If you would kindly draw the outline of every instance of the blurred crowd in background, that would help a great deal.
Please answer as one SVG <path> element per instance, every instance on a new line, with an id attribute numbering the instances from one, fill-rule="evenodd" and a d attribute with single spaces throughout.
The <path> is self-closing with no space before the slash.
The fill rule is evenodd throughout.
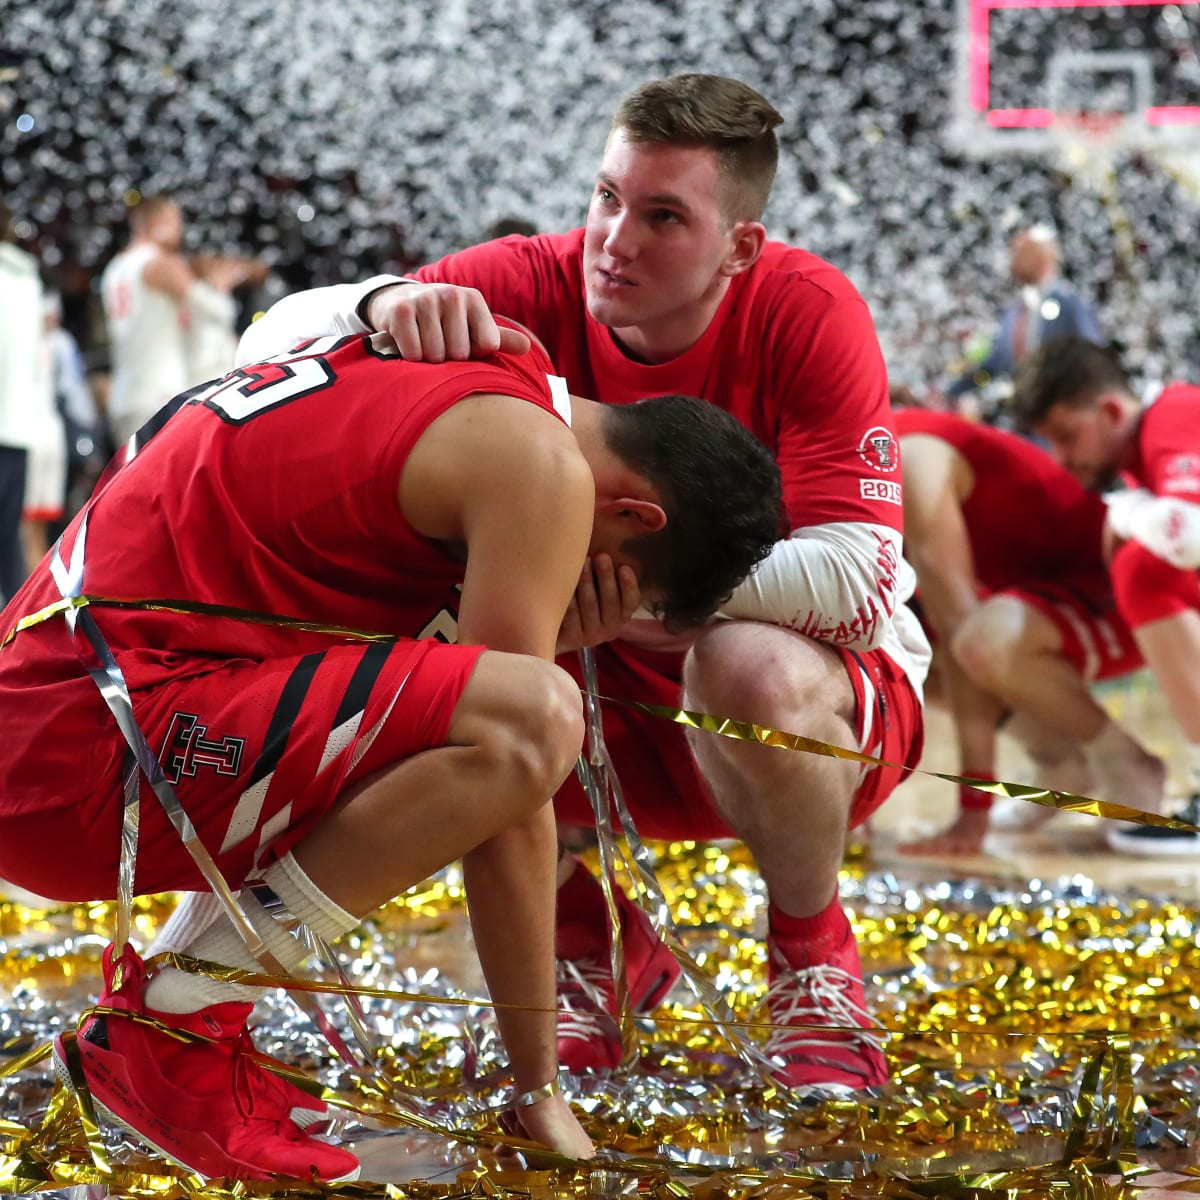
<path id="1" fill-rule="evenodd" d="M 976 155 L 955 122 L 966 7 L 931 1 L 850 6 L 817 0 L 786 10 L 725 0 L 561 6 L 546 0 L 518 0 L 501 14 L 472 0 L 408 4 L 387 10 L 350 0 L 336 22 L 322 8 L 245 0 L 233 14 L 204 0 L 51 0 L 35 6 L 0 0 L 0 198 L 11 213 L 10 244 L 36 259 L 57 341 L 57 411 L 69 426 L 70 458 L 102 458 L 114 437 L 104 422 L 114 347 L 101 286 L 104 271 L 130 240 L 130 218 L 144 197 L 170 196 L 180 212 L 179 251 L 197 279 L 216 271 L 233 333 L 279 296 L 299 288 L 406 269 L 490 236 L 509 218 L 525 230 L 566 228 L 579 222 L 614 100 L 639 80 L 682 70 L 713 70 L 751 81 L 783 111 L 780 170 L 766 218 L 770 233 L 832 261 L 863 291 L 873 313 L 898 400 L 963 407 L 987 419 L 1000 412 L 1018 312 L 1045 323 L 1086 317 L 1085 335 L 1113 343 L 1145 386 L 1194 374 L 1200 362 L 1194 241 L 1200 194 L 1185 157 L 1130 150 L 1099 170 L 1086 151 Z M 1051 248 L 1054 269 L 1041 280 L 1021 277 L 1013 240 L 1024 234 L 1033 254 Z M 1083 317 L 1054 292 L 1060 281 L 1087 307 Z M 80 374 L 96 414 L 82 419 Z M 1035 59 L 1048 48 L 1032 44 L 1016 49 Z"/>
<path id="2" fill-rule="evenodd" d="M 37 256 L 63 303 L 64 322 L 94 364 L 105 345 L 95 289 L 101 270 L 126 239 L 126 208 L 138 194 L 171 194 L 186 214 L 185 249 L 258 257 L 271 267 L 267 295 L 415 265 L 479 240 L 498 219 L 518 215 L 547 230 L 579 224 L 610 112 L 621 95 L 640 80 L 686 70 L 714 71 L 750 81 L 783 112 L 780 171 L 766 218 L 771 235 L 809 249 L 840 267 L 869 300 L 894 380 L 918 389 L 949 378 L 1007 298 L 1005 261 L 1010 237 L 1018 226 L 1045 223 L 1058 230 L 1066 275 L 1095 304 L 1104 328 L 1150 377 L 1184 374 L 1200 357 L 1193 248 L 1200 198 L 1178 164 L 1140 153 L 1123 154 L 1110 178 L 1052 153 L 972 156 L 972 138 L 955 127 L 965 6 L 930 0 L 851 6 L 824 0 L 784 8 L 722 0 L 596 2 L 566 6 L 546 0 L 517 0 L 502 13 L 472 0 L 381 7 L 349 0 L 335 22 L 322 7 L 246 0 L 233 12 L 208 0 L 49 0 L 36 6 L 4 0 L 0 37 L 0 194 L 17 217 L 18 242 Z M 1054 46 L 1015 47 L 1036 60 Z"/>

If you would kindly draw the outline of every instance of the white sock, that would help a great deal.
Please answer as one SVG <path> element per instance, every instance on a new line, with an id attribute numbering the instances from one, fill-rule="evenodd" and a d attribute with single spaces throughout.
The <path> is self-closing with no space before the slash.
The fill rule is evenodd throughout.
<path id="1" fill-rule="evenodd" d="M 263 874 L 263 880 L 297 918 L 326 941 L 335 941 L 359 925 L 360 919 L 342 908 L 322 891 L 307 875 L 289 852 L 274 862 Z"/>
<path id="2" fill-rule="evenodd" d="M 262 878 L 292 914 L 327 941 L 334 941 L 360 922 L 324 894 L 288 853 L 265 870 Z M 145 995 L 147 1006 L 163 1012 L 193 1012 L 213 1004 L 232 1001 L 255 1002 L 262 988 L 227 982 L 168 968 L 158 973 L 148 984 Z M 236 928 L 222 910 L 220 916 L 182 948 L 192 957 L 257 972 L 265 970 L 249 950 Z M 301 942 L 270 916 L 256 916 L 254 906 L 245 910 L 267 949 L 289 973 L 297 973 L 308 958 L 308 951 Z"/>
<path id="3" fill-rule="evenodd" d="M 208 927 L 222 912 L 218 898 L 211 892 L 191 892 L 182 894 L 176 908 L 160 930 L 152 945 L 146 951 L 145 958 L 149 959 L 159 954 L 179 951 L 205 931 Z"/>

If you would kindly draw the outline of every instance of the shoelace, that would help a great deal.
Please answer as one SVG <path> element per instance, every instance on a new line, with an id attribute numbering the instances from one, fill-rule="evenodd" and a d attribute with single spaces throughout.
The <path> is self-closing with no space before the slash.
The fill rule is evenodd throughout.
<path id="1" fill-rule="evenodd" d="M 610 1036 L 614 1023 L 612 1015 L 609 1010 L 612 982 L 608 967 L 597 959 L 557 960 L 556 971 L 559 1015 L 557 1026 L 558 1037 L 575 1039 L 587 1042 Z"/>
<path id="2" fill-rule="evenodd" d="M 782 970 L 771 985 L 768 994 L 768 1007 L 773 1024 L 781 1027 L 796 1024 L 846 1026 L 859 1026 L 872 1022 L 870 1014 L 850 997 L 858 980 L 850 973 L 829 963 L 807 968 Z M 835 1047 L 845 1049 L 848 1041 L 855 1042 L 882 1054 L 881 1041 L 865 1029 L 838 1031 L 835 1037 L 823 1038 L 811 1029 L 776 1028 L 769 1037 L 765 1047 L 766 1054 L 785 1057 L 801 1055 L 815 1047 Z"/>
<path id="3" fill-rule="evenodd" d="M 234 1101 L 239 1115 L 246 1119 L 254 1116 L 259 1097 L 263 1090 L 251 1057 L 252 1045 L 247 1027 L 243 1027 L 234 1039 L 229 1043 L 232 1056 L 233 1086 Z"/>
<path id="4" fill-rule="evenodd" d="M 290 1116 L 292 1123 L 302 1127 L 292 1114 L 294 1110 L 290 1108 L 286 1090 L 281 1081 L 277 1081 L 255 1060 L 256 1050 L 248 1027 L 243 1026 L 235 1038 L 229 1042 L 232 1058 L 234 1103 L 240 1116 L 246 1119 L 259 1119 L 271 1121 L 277 1125 L 277 1132 L 284 1136 L 292 1136 L 285 1123 Z M 320 1120 L 320 1114 L 312 1113 L 312 1121 Z"/>

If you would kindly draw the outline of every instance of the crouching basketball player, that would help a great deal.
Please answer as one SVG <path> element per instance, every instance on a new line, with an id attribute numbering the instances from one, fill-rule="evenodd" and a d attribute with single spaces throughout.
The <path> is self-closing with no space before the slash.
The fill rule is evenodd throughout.
<path id="1" fill-rule="evenodd" d="M 442 365 L 403 362 L 387 335 L 321 340 L 188 394 L 164 426 L 113 474 L 3 614 L 3 630 L 58 600 L 66 561 L 88 595 L 131 600 L 168 597 L 387 633 L 396 640 L 369 644 L 287 626 L 139 608 L 93 607 L 102 640 L 130 691 L 134 721 L 159 759 L 186 814 L 275 961 L 296 971 L 307 953 L 271 911 L 286 911 L 328 941 L 441 867 L 461 858 L 476 946 L 509 1054 L 521 1123 L 530 1137 L 567 1156 L 590 1157 L 593 1147 L 557 1088 L 554 955 L 555 833 L 550 799 L 573 765 L 584 733 L 578 687 L 552 660 L 580 623 L 563 619 L 590 561 L 635 579 L 642 598 L 681 625 L 703 621 L 778 538 L 782 496 L 777 469 L 761 445 L 718 407 L 674 395 L 614 408 L 571 397 L 543 352 Z M 106 953 L 104 993 L 77 1036 L 80 1066 L 98 1111 L 174 1161 L 209 1177 L 351 1179 L 359 1171 L 355 1155 L 305 1132 L 324 1106 L 256 1062 L 245 1032 L 256 989 L 168 968 L 155 973 L 126 945 Z M 7 733 L 0 769 L 0 875 L 42 895 L 68 901 L 116 898 L 128 742 L 88 672 L 97 655 L 59 614 L 19 631 L 0 652 L 0 719 Z M 142 783 L 135 892 L 194 892 L 169 923 L 177 947 L 200 959 L 255 971 L 258 964 L 146 783 Z"/>
<path id="2" fill-rule="evenodd" d="M 1175 816 L 1192 826 L 1200 822 L 1200 429 L 1200 387 L 1173 381 L 1144 406 L 1130 377 L 1115 354 L 1079 339 L 1066 339 L 1041 348 L 1017 376 L 1014 404 L 1019 420 L 1047 439 L 1056 457 L 1086 487 L 1107 491 L 1122 479 L 1128 486 L 1109 495 L 1106 527 L 1116 601 L 1182 735 L 1189 798 Z M 1109 845 L 1121 852 L 1146 855 L 1200 855 L 1200 833 L 1154 826 L 1117 827 L 1108 832 Z"/>

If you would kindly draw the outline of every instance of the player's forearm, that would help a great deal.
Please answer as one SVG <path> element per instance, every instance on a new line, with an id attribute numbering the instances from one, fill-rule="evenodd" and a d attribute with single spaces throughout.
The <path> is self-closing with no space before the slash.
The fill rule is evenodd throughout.
<path id="1" fill-rule="evenodd" d="M 1154 495 L 1146 489 L 1118 493 L 1108 498 L 1108 521 L 1112 531 L 1122 538 L 1136 540 L 1146 548 L 1180 570 L 1200 567 L 1200 506 L 1174 497 Z"/>
<path id="2" fill-rule="evenodd" d="M 337 285 L 295 293 L 279 300 L 244 332 L 238 347 L 236 366 L 262 361 L 287 350 L 300 340 L 318 336 L 359 334 L 371 331 L 357 313 L 359 304 L 373 292 L 386 285 L 401 281 L 397 276 L 377 276 L 360 283 Z"/>
<path id="3" fill-rule="evenodd" d="M 963 771 L 988 776 L 994 772 L 997 727 L 1004 710 L 998 699 L 985 692 L 972 682 L 954 658 L 951 647 L 946 646 L 942 663 L 949 707 L 953 718 L 960 757 L 960 766 Z M 988 801 L 983 799 L 978 807 L 987 807 Z"/>
<path id="4" fill-rule="evenodd" d="M 533 819 L 496 836 L 463 857 L 463 870 L 474 940 L 491 998 L 497 1005 L 497 1018 L 519 1091 L 533 1090 L 557 1075 L 554 956 L 555 865 L 557 844 L 552 808 L 548 803 Z"/>
<path id="5" fill-rule="evenodd" d="M 911 595 L 911 570 L 900 558 L 900 535 L 888 527 L 861 523 L 840 523 L 809 527 L 776 544 L 768 556 L 720 609 L 724 617 L 767 621 L 792 628 L 815 639 L 862 650 L 874 648 L 882 641 L 897 605 Z"/>

